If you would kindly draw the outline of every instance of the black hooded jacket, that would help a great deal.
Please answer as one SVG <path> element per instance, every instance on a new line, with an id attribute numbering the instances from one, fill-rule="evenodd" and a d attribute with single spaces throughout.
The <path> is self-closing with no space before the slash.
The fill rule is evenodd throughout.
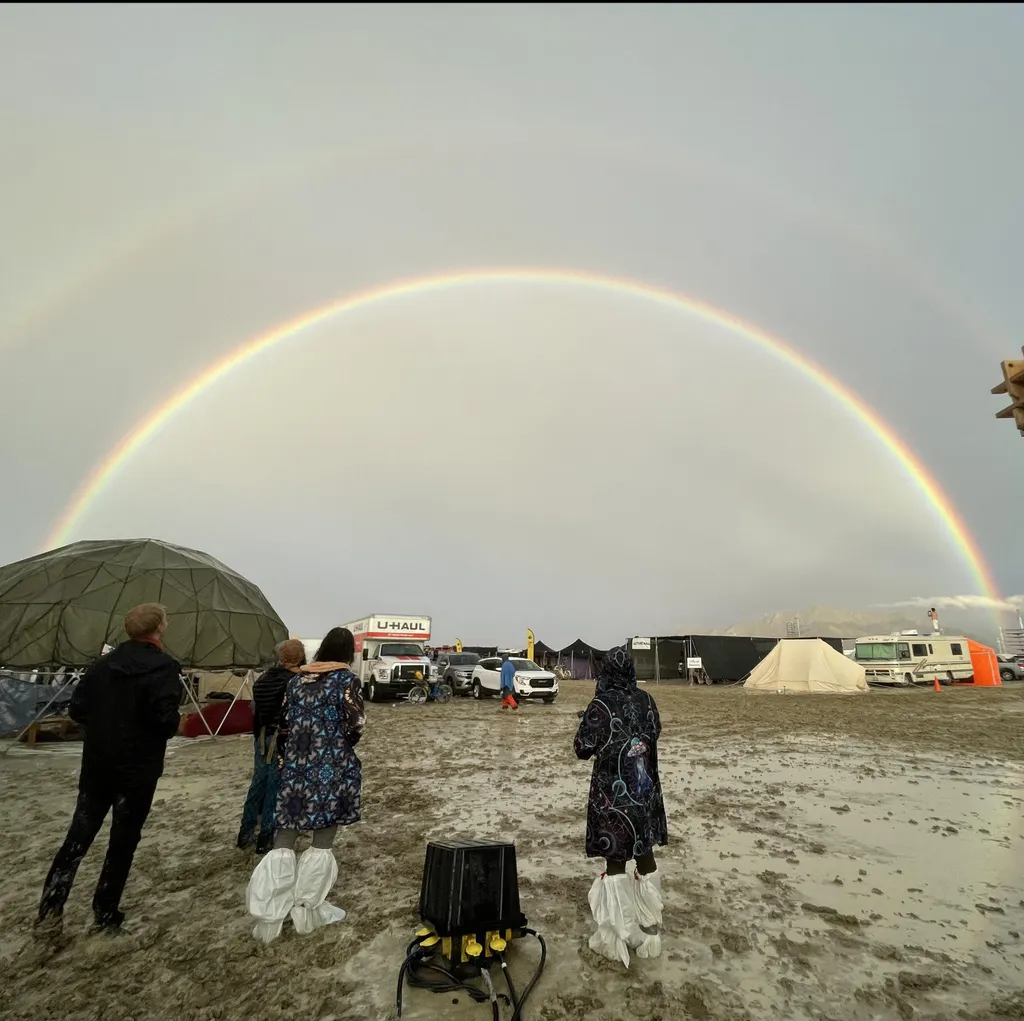
<path id="1" fill-rule="evenodd" d="M 162 773 L 167 741 L 178 731 L 181 693 L 179 663 L 150 641 L 128 641 L 94 663 L 87 671 L 75 689 L 69 709 L 70 717 L 84 728 L 85 735 L 82 759 L 81 782 L 154 783 Z"/>

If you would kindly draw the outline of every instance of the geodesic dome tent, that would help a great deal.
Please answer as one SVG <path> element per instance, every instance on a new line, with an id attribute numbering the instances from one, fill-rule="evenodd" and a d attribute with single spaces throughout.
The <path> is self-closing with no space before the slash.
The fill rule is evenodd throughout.
<path id="1" fill-rule="evenodd" d="M 288 630 L 258 587 L 206 553 L 150 539 L 79 542 L 0 568 L 0 664 L 8 669 L 88 665 L 101 654 L 104 644 L 114 645 L 126 639 L 122 624 L 127 611 L 144 602 L 160 603 L 167 608 L 169 623 L 164 646 L 185 667 L 210 671 L 237 668 L 256 668 L 273 662 L 276 644 L 288 638 Z"/>

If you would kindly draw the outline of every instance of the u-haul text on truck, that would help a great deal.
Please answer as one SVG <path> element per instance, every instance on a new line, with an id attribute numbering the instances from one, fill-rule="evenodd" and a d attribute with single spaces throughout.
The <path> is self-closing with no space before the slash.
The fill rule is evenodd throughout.
<path id="1" fill-rule="evenodd" d="M 431 636 L 431 618 L 427 616 L 373 614 L 345 625 L 352 633 L 355 640 L 355 661 L 351 668 L 360 677 L 365 698 L 375 702 L 390 697 L 407 694 L 412 687 L 430 677 L 430 661 L 424 648 Z"/>

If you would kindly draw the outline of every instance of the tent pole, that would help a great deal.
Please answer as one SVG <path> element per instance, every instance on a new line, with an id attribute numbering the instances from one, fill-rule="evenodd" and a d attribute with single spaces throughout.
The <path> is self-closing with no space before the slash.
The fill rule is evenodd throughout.
<path id="1" fill-rule="evenodd" d="M 12 744 L 0 750 L 0 757 L 6 757 L 12 747 L 16 746 L 31 727 L 41 719 L 49 708 L 69 685 L 74 684 L 76 679 L 69 679 L 61 685 L 41 710 L 39 710 L 30 722 L 21 732 L 17 734 Z"/>
<path id="2" fill-rule="evenodd" d="M 179 679 L 189 699 L 207 730 L 210 737 L 215 740 L 215 736 L 208 722 L 203 714 L 184 673 L 181 673 Z"/>
<path id="3" fill-rule="evenodd" d="M 660 669 L 659 646 L 659 638 L 654 638 L 654 649 L 655 683 L 660 685 Z"/>
<path id="4" fill-rule="evenodd" d="M 251 679 L 253 671 L 249 670 L 243 679 L 229 705 L 228 709 L 223 716 L 213 736 L 215 738 L 220 735 L 221 730 L 235 704 L 245 689 L 247 685 L 251 685 Z M 250 693 L 250 699 L 253 697 Z"/>

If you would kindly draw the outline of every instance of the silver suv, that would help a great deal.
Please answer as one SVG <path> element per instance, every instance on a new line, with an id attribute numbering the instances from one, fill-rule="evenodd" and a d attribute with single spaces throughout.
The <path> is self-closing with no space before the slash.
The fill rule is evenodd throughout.
<path id="1" fill-rule="evenodd" d="M 1024 680 L 1024 656 L 1019 655 L 998 655 L 998 667 L 1002 681 Z"/>
<path id="2" fill-rule="evenodd" d="M 462 652 L 446 652 L 439 655 L 436 667 L 440 682 L 448 684 L 456 695 L 468 694 L 472 689 L 473 668 L 480 662 L 480 656 L 474 653 Z"/>

